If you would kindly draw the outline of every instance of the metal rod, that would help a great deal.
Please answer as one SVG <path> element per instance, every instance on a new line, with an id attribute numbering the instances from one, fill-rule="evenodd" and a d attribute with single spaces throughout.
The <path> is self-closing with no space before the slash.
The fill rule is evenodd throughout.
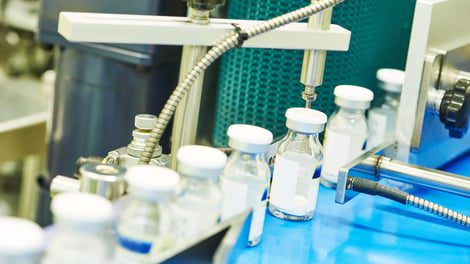
<path id="1" fill-rule="evenodd" d="M 69 177 L 58 175 L 53 178 L 51 183 L 50 186 L 50 193 L 51 197 L 56 196 L 54 195 L 62 193 L 67 192 L 79 192 L 80 186 L 80 180 Z"/>
<path id="2" fill-rule="evenodd" d="M 418 166 L 394 160 L 381 156 L 370 156 L 361 163 L 361 165 L 375 168 L 376 173 L 379 177 L 415 184 L 447 192 L 469 197 L 470 195 L 470 178 L 463 176 L 442 171 Z"/>
<path id="3" fill-rule="evenodd" d="M 195 84 L 188 91 L 186 95 L 177 108 L 174 119 L 172 134 L 171 153 L 174 155 L 171 155 L 170 167 L 176 170 L 176 154 L 178 149 L 183 145 L 194 144 L 196 140 L 202 92 L 203 88 L 203 82 L 204 76 L 201 74 Z M 184 78 L 194 66 L 207 52 L 207 47 L 203 46 L 184 46 L 183 49 L 180 71 L 180 78 L 179 82 L 182 82 Z M 189 8 L 188 15 L 193 23 L 204 25 L 209 24 L 209 11 L 200 11 Z"/>

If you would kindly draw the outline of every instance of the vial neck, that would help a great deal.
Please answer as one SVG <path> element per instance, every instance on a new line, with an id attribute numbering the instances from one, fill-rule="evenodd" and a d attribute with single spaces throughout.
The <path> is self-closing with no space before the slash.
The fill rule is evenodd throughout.
<path id="1" fill-rule="evenodd" d="M 145 206 L 152 206 L 152 207 L 161 203 L 165 203 L 169 201 L 173 196 L 174 192 L 156 193 L 155 192 L 149 193 L 141 191 L 142 192 L 136 192 L 139 190 L 132 190 L 131 188 L 131 192 L 129 194 L 132 199 L 133 202 Z"/>
<path id="2" fill-rule="evenodd" d="M 341 115 L 349 117 L 356 117 L 365 115 L 365 110 L 361 109 L 356 109 L 341 107 L 338 112 L 339 115 Z"/>
<path id="3" fill-rule="evenodd" d="M 183 175 L 184 179 L 185 178 L 186 183 L 185 185 L 186 189 L 193 190 L 197 190 L 206 188 L 210 186 L 213 182 L 210 177 L 206 177 L 202 178 L 203 177 L 198 177 Z"/>
<path id="4" fill-rule="evenodd" d="M 319 150 L 321 150 L 321 144 L 319 138 L 319 133 L 311 133 L 311 134 L 296 132 L 298 131 L 289 130 L 287 136 L 281 144 L 278 150 L 278 153 L 282 153 L 286 151 L 298 152 L 310 155 L 317 155 Z"/>
<path id="5" fill-rule="evenodd" d="M 98 223 L 94 224 L 88 223 L 73 222 L 61 220 L 57 220 L 56 225 L 59 231 L 66 232 L 74 233 L 76 232 L 86 234 L 96 234 L 104 232 L 109 228 L 110 228 L 110 224 L 104 223 Z"/>
<path id="6" fill-rule="evenodd" d="M 389 109 L 397 109 L 399 105 L 400 101 L 400 93 L 393 93 L 387 92 L 385 95 L 384 102 L 382 106 L 382 108 Z"/>
<path id="7" fill-rule="evenodd" d="M 250 153 L 244 152 L 237 150 L 233 150 L 230 156 L 230 159 L 250 160 L 264 160 L 265 158 L 265 153 Z"/>
<path id="8" fill-rule="evenodd" d="M 318 137 L 318 133 L 303 133 L 289 129 L 287 134 L 287 138 L 291 140 L 302 141 L 307 141 L 313 139 L 317 139 Z"/>

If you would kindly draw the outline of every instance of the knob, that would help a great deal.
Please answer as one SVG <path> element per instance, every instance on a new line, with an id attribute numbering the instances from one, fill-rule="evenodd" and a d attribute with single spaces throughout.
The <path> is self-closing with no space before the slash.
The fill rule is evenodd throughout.
<path id="1" fill-rule="evenodd" d="M 135 123 L 134 123 L 136 128 L 141 129 L 149 130 L 153 129 L 157 120 L 157 118 L 155 115 L 145 114 L 140 114 L 135 116 Z"/>
<path id="2" fill-rule="evenodd" d="M 440 119 L 441 121 L 449 131 L 449 136 L 453 138 L 462 138 L 468 130 L 468 123 L 470 112 L 470 80 L 461 79 L 454 85 L 453 89 L 447 90 L 444 95 L 440 108 Z"/>

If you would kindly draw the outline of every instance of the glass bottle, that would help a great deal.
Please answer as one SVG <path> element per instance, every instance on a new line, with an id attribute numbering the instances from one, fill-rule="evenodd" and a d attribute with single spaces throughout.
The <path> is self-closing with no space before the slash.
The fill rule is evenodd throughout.
<path id="1" fill-rule="evenodd" d="M 221 174 L 227 160 L 227 156 L 222 152 L 214 148 L 204 146 L 188 145 L 180 148 L 177 153 L 178 169 L 179 173 L 183 176 L 184 188 L 177 198 L 173 206 L 173 210 L 176 224 L 176 237 L 179 243 L 185 241 L 189 238 L 193 238 L 198 234 L 209 229 L 216 224 L 220 217 L 221 201 L 221 193 L 216 183 L 220 174 Z"/>
<path id="2" fill-rule="evenodd" d="M 373 99 L 373 95 L 372 91 L 362 87 L 350 85 L 341 85 L 336 87 L 334 91 L 335 99 L 335 103 L 339 106 L 339 110 L 331 116 L 326 128 L 324 142 L 324 157 L 321 175 L 321 183 L 328 187 L 335 188 L 338 180 L 338 173 L 340 168 L 357 157 L 361 154 L 366 142 L 368 133 L 365 111 L 370 107 L 370 104 Z"/>
<path id="3" fill-rule="evenodd" d="M 405 75 L 403 71 L 394 69 L 379 69 L 377 73 L 377 78 L 379 82 L 379 87 L 385 91 L 384 103 L 379 107 L 371 109 L 368 114 L 368 120 L 369 136 L 367 142 L 367 149 L 371 149 L 387 141 L 393 140 L 395 130 L 397 113 L 400 100 L 400 95 L 404 80 Z"/>
<path id="4" fill-rule="evenodd" d="M 112 207 L 111 202 L 102 197 L 93 194 L 73 192 L 71 193 L 63 193 L 54 197 L 51 206 L 51 210 L 54 216 L 54 220 L 57 231 L 48 245 L 43 263 L 46 264 L 59 264 L 66 263 L 75 264 L 86 263 L 94 264 L 105 263 L 111 263 L 112 257 L 112 242 L 111 238 L 112 214 Z"/>
<path id="5" fill-rule="evenodd" d="M 129 169 L 125 177 L 128 184 L 129 201 L 124 207 L 117 224 L 118 246 L 116 250 L 115 261 L 119 263 L 148 263 L 161 252 L 173 246 L 174 241 L 173 222 L 173 218 L 170 205 L 171 201 L 175 196 L 178 188 L 180 178 L 178 174 L 170 169 L 148 165 L 137 165 Z"/>
<path id="6" fill-rule="evenodd" d="M 405 74 L 403 71 L 394 69 L 379 69 L 377 73 L 378 85 L 381 89 L 385 91 L 384 103 L 379 107 L 374 108 L 369 111 L 368 118 L 369 137 L 367 143 L 367 149 L 371 149 L 385 142 L 390 142 L 394 140 L 397 115 L 402 87 L 404 82 Z M 388 179 L 383 179 L 381 182 L 392 187 L 407 191 L 408 191 L 414 187 L 410 184 Z"/>
<path id="7" fill-rule="evenodd" d="M 286 125 L 289 129 L 287 136 L 280 144 L 275 160 L 273 178 L 271 186 L 269 209 L 272 214 L 277 217 L 282 219 L 298 221 L 306 221 L 312 219 L 316 205 L 319 185 L 319 177 L 314 177 L 316 168 L 321 164 L 323 156 L 321 144 L 319 140 L 319 133 L 323 132 L 324 126 L 327 120 L 327 116 L 323 112 L 305 108 L 289 108 L 286 113 Z"/>
<path id="8" fill-rule="evenodd" d="M 253 208 L 252 218 L 247 242 L 248 246 L 255 246 L 260 242 L 263 228 L 266 209 L 266 202 L 270 176 L 270 172 L 266 157 L 269 146 L 273 139 L 272 133 L 264 128 L 248 125 L 235 124 L 229 127 L 227 133 L 229 140 L 229 146 L 234 149 L 228 160 L 221 177 L 220 182 L 222 194 L 222 206 L 221 219 L 224 220 L 241 213 L 249 208 Z"/>
<path id="9" fill-rule="evenodd" d="M 0 217 L 0 263 L 11 264 L 27 264 L 40 263 L 42 253 L 44 244 L 44 233 L 40 227 L 40 226 L 33 222 L 24 219 L 13 217 Z"/>

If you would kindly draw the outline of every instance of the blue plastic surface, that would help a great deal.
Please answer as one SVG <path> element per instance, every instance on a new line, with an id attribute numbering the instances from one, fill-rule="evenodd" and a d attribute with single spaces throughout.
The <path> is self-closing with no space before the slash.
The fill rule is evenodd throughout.
<path id="1" fill-rule="evenodd" d="M 431 214 L 379 197 L 375 197 L 361 194 L 345 205 L 334 204 L 335 191 L 321 187 L 318 199 L 316 213 L 313 220 L 308 222 L 291 222 L 278 219 L 274 217 L 267 212 L 262 242 L 255 248 L 247 248 L 240 238 L 230 256 L 229 263 L 378 263 L 382 264 L 413 263 L 470 263 L 470 233 L 458 225 L 439 218 Z M 415 190 L 415 194 L 466 214 L 470 215 L 470 199 L 433 190 Z M 470 176 L 470 152 L 458 160 L 449 164 L 442 169 L 463 175 Z M 244 238 L 247 229 L 247 224 L 239 237 Z"/>

